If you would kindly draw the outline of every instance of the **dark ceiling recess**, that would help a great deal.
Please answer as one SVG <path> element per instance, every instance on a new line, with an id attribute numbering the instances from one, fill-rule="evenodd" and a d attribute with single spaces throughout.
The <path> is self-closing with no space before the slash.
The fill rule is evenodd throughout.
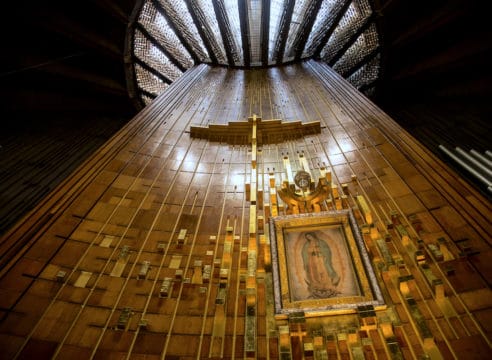
<path id="1" fill-rule="evenodd" d="M 483 189 L 485 188 L 439 149 L 439 144 L 451 149 L 459 147 L 467 151 L 474 150 L 483 153 L 487 150 L 492 150 L 492 107 L 490 101 L 492 97 L 492 75 L 490 67 L 492 63 L 492 32 L 489 23 L 489 14 L 483 9 L 483 2 L 474 0 L 428 1 L 421 0 L 416 2 L 392 1 L 383 11 L 381 26 L 383 38 L 383 74 L 374 101 L 401 124 L 408 131 L 442 159 L 447 162 L 459 172 Z M 485 195 L 491 198 L 491 192 L 485 191 Z"/>
<path id="2" fill-rule="evenodd" d="M 134 1 L 121 1 L 95 0 L 80 2 L 62 1 L 34 2 L 21 2 L 9 1 L 2 5 L 2 43 L 0 79 L 0 96 L 2 104 L 2 129 L 0 133 L 0 233 L 4 232 L 39 202 L 58 184 L 138 112 L 129 100 L 124 67 L 124 42 L 129 15 L 135 5 Z"/>
<path id="3" fill-rule="evenodd" d="M 91 0 L 80 2 L 54 0 L 46 2 L 6 2 L 3 6 L 1 68 L 2 130 L 0 134 L 0 233 L 5 231 L 112 135 L 138 111 L 127 94 L 136 94 L 138 103 L 152 100 L 175 78 L 163 76 L 162 64 L 150 62 L 134 55 L 125 56 L 125 48 L 132 48 L 134 39 L 126 38 L 128 26 L 138 22 L 143 0 Z M 491 37 L 488 14 L 479 0 L 372 0 L 357 19 L 358 26 L 349 26 L 352 1 L 313 1 L 295 1 L 283 58 L 285 62 L 312 57 L 333 63 L 333 68 L 372 97 L 377 104 L 445 161 L 450 161 L 439 149 L 439 144 L 482 152 L 491 149 Z M 151 4 L 173 30 L 179 43 L 172 52 L 174 60 L 165 65 L 174 77 L 197 62 L 224 64 L 231 56 L 235 66 L 247 66 L 249 52 L 249 66 L 275 66 L 271 51 L 278 40 L 275 35 L 280 27 L 280 20 L 271 14 L 289 12 L 289 1 L 266 0 L 237 2 L 238 21 L 228 17 L 230 1 L 223 1 L 209 13 L 204 11 L 201 0 L 170 1 L 152 0 Z M 156 44 L 167 49 L 169 38 L 159 37 L 158 26 L 149 26 L 139 33 L 141 44 Z M 248 30 L 249 47 L 244 44 L 245 35 L 216 29 L 208 19 L 218 13 L 223 17 L 222 26 Z M 150 84 L 148 88 L 126 80 L 125 70 L 130 68 Z M 233 53 L 227 55 L 223 39 L 235 45 Z M 257 26 L 248 21 L 253 17 L 259 20 Z M 188 20 L 201 26 L 187 26 Z M 378 31 L 375 42 L 373 27 Z M 369 42 L 374 45 L 361 47 Z"/>

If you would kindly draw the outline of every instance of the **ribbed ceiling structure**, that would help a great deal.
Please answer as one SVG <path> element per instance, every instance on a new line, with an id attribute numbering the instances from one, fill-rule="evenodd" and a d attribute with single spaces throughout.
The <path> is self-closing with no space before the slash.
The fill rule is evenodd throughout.
<path id="1" fill-rule="evenodd" d="M 368 0 L 153 0 L 142 0 L 136 7 L 128 32 L 127 40 L 128 78 L 131 83 L 132 97 L 147 104 L 162 92 L 189 68 L 200 63 L 236 67 L 273 66 L 313 58 L 324 61 L 360 90 L 368 94 L 372 93 L 380 71 L 380 43 L 376 26 L 377 17 Z"/>

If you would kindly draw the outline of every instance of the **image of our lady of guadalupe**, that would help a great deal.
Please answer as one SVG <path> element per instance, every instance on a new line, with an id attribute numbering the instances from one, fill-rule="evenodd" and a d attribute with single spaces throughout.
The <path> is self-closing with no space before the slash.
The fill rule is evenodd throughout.
<path id="1" fill-rule="evenodd" d="M 332 252 L 328 244 L 324 241 L 318 238 L 315 232 L 306 232 L 304 235 L 306 241 L 302 248 L 302 257 L 305 274 L 305 280 L 310 294 L 309 298 L 319 299 L 333 297 L 341 294 L 336 288 L 340 281 L 340 276 L 334 268 L 332 261 Z"/>

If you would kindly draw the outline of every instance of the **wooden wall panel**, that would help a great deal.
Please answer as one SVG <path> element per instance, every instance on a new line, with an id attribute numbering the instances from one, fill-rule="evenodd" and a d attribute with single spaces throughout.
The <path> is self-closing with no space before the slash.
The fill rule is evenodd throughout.
<path id="1" fill-rule="evenodd" d="M 64 357 L 79 350 L 86 357 L 141 357 L 182 358 L 225 357 L 278 358 L 288 343 L 294 353 L 309 357 L 312 345 L 319 356 L 338 353 L 341 358 L 375 357 L 388 358 L 397 353 L 405 358 L 418 357 L 425 353 L 444 358 L 457 355 L 466 339 L 481 346 L 490 346 L 490 327 L 484 325 L 492 305 L 490 293 L 490 239 L 492 235 L 492 206 L 382 112 L 326 66 L 312 61 L 297 65 L 248 71 L 196 66 L 146 108 L 27 217 L 2 238 L 0 281 L 0 344 L 10 358 L 29 356 L 37 347 L 43 356 Z M 289 320 L 274 320 L 271 270 L 266 265 L 268 248 L 265 224 L 273 207 L 269 186 L 271 173 L 277 189 L 286 178 L 283 157 L 287 157 L 295 172 L 305 163 L 316 179 L 326 167 L 337 190 L 347 189 L 343 206 L 353 209 L 360 226 L 369 231 L 364 236 L 388 308 L 379 310 L 374 328 L 364 330 L 358 314 L 306 318 L 300 329 L 295 321 L 287 325 L 287 343 L 279 334 Z M 189 138 L 190 125 L 226 124 L 230 121 L 244 121 L 254 114 L 269 119 L 320 121 L 322 133 L 280 143 L 264 144 L 256 154 L 256 169 L 252 169 L 252 147 Z M 371 230 L 362 215 L 370 210 L 374 223 Z M 438 292 L 429 278 L 441 279 L 443 293 Z M 440 245 L 443 258 L 433 255 L 430 245 Z M 334 210 L 334 202 L 321 202 L 320 210 Z M 426 267 L 416 261 L 417 250 L 425 255 Z M 253 189 L 259 190 L 257 204 L 249 202 Z M 278 198 L 280 215 L 291 210 Z M 366 210 L 354 199 L 362 195 L 368 203 Z M 420 326 L 427 328 L 433 339 L 424 336 Z M 247 260 L 256 253 L 256 267 Z M 406 277 L 404 288 L 400 286 L 401 277 Z M 253 329 L 254 341 L 248 339 Z"/>

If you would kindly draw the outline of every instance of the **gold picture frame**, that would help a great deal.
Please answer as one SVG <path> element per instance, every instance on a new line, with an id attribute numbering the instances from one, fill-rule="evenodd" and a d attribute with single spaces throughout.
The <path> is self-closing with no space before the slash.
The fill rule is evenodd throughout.
<path id="1" fill-rule="evenodd" d="M 276 317 L 281 318 L 293 313 L 304 312 L 306 316 L 320 316 L 355 312 L 357 307 L 371 305 L 377 308 L 385 304 L 368 256 L 363 239 L 352 211 L 348 210 L 270 217 L 270 232 L 275 310 Z"/>

